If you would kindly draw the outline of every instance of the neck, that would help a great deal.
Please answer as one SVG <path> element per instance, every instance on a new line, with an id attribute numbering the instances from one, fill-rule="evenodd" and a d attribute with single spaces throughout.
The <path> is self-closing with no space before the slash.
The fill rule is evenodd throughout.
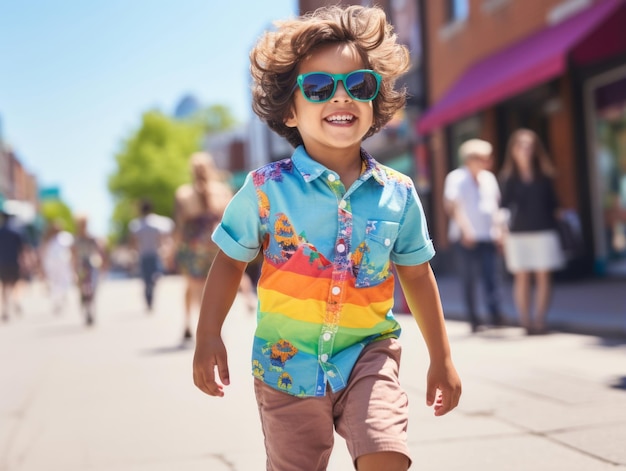
<path id="1" fill-rule="evenodd" d="M 473 179 L 473 180 L 477 181 L 478 180 L 478 176 L 481 170 L 482 169 L 479 169 L 467 167 L 468 170 Z"/>
<path id="2" fill-rule="evenodd" d="M 360 146 L 349 149 L 334 149 L 328 152 L 314 154 L 308 153 L 312 158 L 332 171 L 338 174 L 345 187 L 349 188 L 354 181 L 359 177 L 361 173 L 362 163 L 360 150 Z"/>

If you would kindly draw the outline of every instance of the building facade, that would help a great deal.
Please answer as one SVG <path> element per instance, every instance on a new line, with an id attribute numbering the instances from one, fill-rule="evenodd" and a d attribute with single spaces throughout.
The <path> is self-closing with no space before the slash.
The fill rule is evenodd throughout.
<path id="1" fill-rule="evenodd" d="M 507 138 L 516 128 L 527 127 L 537 132 L 546 145 L 557 167 L 557 191 L 562 206 L 575 209 L 580 216 L 585 242 L 585 255 L 567 268 L 571 273 L 626 276 L 626 33 L 626 1 L 622 0 L 452 0 L 441 1 L 421 0 L 424 23 L 424 56 L 428 107 L 418 120 L 416 132 L 424 146 L 431 169 L 432 230 L 437 246 L 446 251 L 446 218 L 443 211 L 442 192 L 445 175 L 458 165 L 456 150 L 463 140 L 479 136 L 495 144 L 496 173 L 502 163 Z"/>
<path id="2" fill-rule="evenodd" d="M 15 215 L 24 223 L 32 223 L 35 217 L 38 206 L 38 184 L 35 176 L 26 170 L 22 163 L 15 154 L 11 148 L 0 140 L 0 208 Z"/>

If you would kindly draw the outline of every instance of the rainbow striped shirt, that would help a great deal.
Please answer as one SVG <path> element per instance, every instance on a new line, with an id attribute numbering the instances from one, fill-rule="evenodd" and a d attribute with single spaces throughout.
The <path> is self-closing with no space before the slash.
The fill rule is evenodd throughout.
<path id="1" fill-rule="evenodd" d="M 248 174 L 244 184 L 231 201 L 212 237 L 225 254 L 240 261 L 252 261 L 262 249 L 263 262 L 258 285 L 259 304 L 252 360 L 252 374 L 274 388 L 299 396 L 324 396 L 328 384 L 334 392 L 345 387 L 352 369 L 362 349 L 370 342 L 400 335 L 400 326 L 392 314 L 394 283 L 391 262 L 403 265 L 417 265 L 428 261 L 435 255 L 422 207 L 410 178 L 378 163 L 362 149 L 363 172 L 347 191 L 336 174 L 312 159 L 300 145 L 291 158 L 268 164 Z"/>

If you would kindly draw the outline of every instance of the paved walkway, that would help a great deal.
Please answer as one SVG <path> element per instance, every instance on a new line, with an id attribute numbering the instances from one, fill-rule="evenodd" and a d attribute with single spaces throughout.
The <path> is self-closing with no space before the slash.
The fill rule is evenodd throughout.
<path id="1" fill-rule="evenodd" d="M 250 343 L 256 321 L 238 300 L 226 322 L 223 335 L 228 349 L 231 379 L 224 398 L 210 398 L 194 388 L 191 378 L 192 345 L 182 345 L 182 283 L 179 277 L 166 277 L 158 286 L 155 311 L 148 315 L 142 306 L 139 280 L 104 281 L 98 296 L 97 323 L 90 329 L 83 325 L 74 303 L 61 315 L 53 316 L 41 285 L 25 291 L 24 315 L 0 326 L 0 471 L 261 471 L 265 469 L 263 443 L 249 369 Z M 548 336 L 528 337 L 517 327 L 488 330 L 472 336 L 465 322 L 447 321 L 455 362 L 463 381 L 464 392 L 458 409 L 438 419 L 425 404 L 426 347 L 411 316 L 398 316 L 403 328 L 402 341 L 404 346 L 401 377 L 410 399 L 409 443 L 416 470 L 473 471 L 626 471 L 626 340 L 556 332 Z M 353 467 L 342 438 L 337 437 L 328 471 L 349 471 Z M 452 286 L 441 280 L 442 291 L 448 304 L 453 303 Z"/>
<path id="2" fill-rule="evenodd" d="M 552 302 L 547 321 L 550 329 L 566 332 L 626 338 L 626 279 L 587 279 L 572 281 L 559 281 L 555 282 Z M 445 313 L 447 318 L 457 320 L 466 320 L 465 311 L 462 300 L 459 280 L 453 276 L 437 277 Z M 504 314 L 510 323 L 516 323 L 517 319 L 512 298 L 512 289 L 510 281 L 505 280 L 502 289 L 502 293 Z M 481 291 L 482 287 L 478 284 L 479 305 L 484 305 L 480 300 Z"/>

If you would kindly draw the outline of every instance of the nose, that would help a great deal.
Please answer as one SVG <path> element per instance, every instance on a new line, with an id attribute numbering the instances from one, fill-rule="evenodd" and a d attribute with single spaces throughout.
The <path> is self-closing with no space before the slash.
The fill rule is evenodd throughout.
<path id="1" fill-rule="evenodd" d="M 337 102 L 338 102 L 345 101 L 343 102 L 351 101 L 352 99 L 348 94 L 345 87 L 343 80 L 341 80 L 337 85 L 332 101 Z"/>

